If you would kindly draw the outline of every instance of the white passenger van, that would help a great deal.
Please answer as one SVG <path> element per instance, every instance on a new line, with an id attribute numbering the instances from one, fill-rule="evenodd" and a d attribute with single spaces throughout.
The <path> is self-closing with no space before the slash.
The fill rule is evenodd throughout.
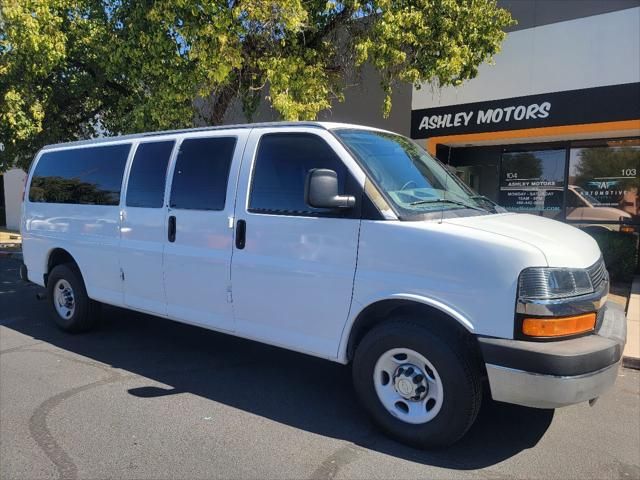
<path id="1" fill-rule="evenodd" d="M 374 128 L 332 123 L 275 123 L 142 134 L 47 146 L 37 154 L 29 175 L 22 221 L 24 263 L 22 277 L 45 288 L 55 323 L 69 332 L 88 330 L 96 321 L 98 304 L 106 303 L 283 347 L 352 366 L 355 390 L 374 421 L 394 438 L 423 447 L 449 445 L 463 436 L 475 420 L 484 394 L 499 401 L 550 409 L 596 398 L 615 383 L 626 335 L 624 312 L 607 302 L 609 283 L 599 248 L 590 236 L 568 225 L 540 217 L 491 211 L 456 182 L 446 168 L 407 138 Z"/>

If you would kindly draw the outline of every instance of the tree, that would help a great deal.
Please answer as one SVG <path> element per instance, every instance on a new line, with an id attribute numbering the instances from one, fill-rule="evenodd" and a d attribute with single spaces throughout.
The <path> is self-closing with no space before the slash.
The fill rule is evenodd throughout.
<path id="1" fill-rule="evenodd" d="M 537 179 L 542 177 L 543 171 L 542 160 L 534 154 L 529 152 L 522 152 L 503 155 L 502 162 L 502 177 L 501 181 L 506 184 L 510 181 L 506 176 L 507 173 L 517 174 L 517 177 L 512 179 L 515 183 L 522 179 Z"/>
<path id="2" fill-rule="evenodd" d="M 65 178 L 57 176 L 34 176 L 31 182 L 29 197 L 31 201 L 40 202 L 67 203 L 109 205 L 117 205 L 119 198 L 119 192 L 112 192 L 102 189 L 96 184 L 84 181 L 77 178 Z"/>
<path id="3" fill-rule="evenodd" d="M 0 169 L 15 161 L 25 167 L 33 154 L 43 144 L 86 137 L 100 133 L 112 134 L 192 126 L 197 123 L 220 124 L 232 102 L 239 101 L 249 120 L 260 102 L 265 98 L 285 120 L 312 119 L 322 110 L 343 99 L 346 78 L 368 61 L 379 71 L 386 99 L 381 107 L 383 115 L 390 114 L 392 89 L 398 82 L 431 83 L 437 86 L 456 85 L 476 76 L 478 66 L 498 52 L 504 36 L 503 28 L 513 23 L 508 12 L 497 7 L 494 0 L 124 0 L 3 0 L 0 6 L 0 140 L 6 147 L 0 154 Z"/>

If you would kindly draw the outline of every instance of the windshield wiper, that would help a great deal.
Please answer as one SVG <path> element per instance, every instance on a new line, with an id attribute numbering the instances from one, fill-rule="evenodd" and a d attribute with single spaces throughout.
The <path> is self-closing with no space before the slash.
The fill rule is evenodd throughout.
<path id="1" fill-rule="evenodd" d="M 487 210 L 483 208 L 476 206 L 470 205 L 464 202 L 454 200 L 439 198 L 437 199 L 433 199 L 416 201 L 410 203 L 411 206 L 434 203 L 448 203 L 463 206 L 463 207 L 480 211 L 486 212 Z"/>

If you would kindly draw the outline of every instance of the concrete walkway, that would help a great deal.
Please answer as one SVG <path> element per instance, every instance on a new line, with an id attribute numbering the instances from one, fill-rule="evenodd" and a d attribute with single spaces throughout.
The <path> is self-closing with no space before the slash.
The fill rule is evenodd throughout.
<path id="1" fill-rule="evenodd" d="M 0 256 L 12 255 L 13 254 L 20 251 L 21 243 L 21 237 L 19 233 L 0 228 Z"/>
<path id="2" fill-rule="evenodd" d="M 623 355 L 623 365 L 628 367 L 640 369 L 640 275 L 636 275 L 633 280 L 627 312 L 627 343 Z"/>
<path id="3" fill-rule="evenodd" d="M 0 227 L 0 244 L 17 244 L 21 243 L 21 237 L 19 232 L 8 230 L 4 228 Z"/>

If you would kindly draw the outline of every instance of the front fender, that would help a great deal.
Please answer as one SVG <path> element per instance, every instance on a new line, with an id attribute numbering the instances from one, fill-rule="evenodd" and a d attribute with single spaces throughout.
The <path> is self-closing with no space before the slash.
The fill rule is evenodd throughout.
<path id="1" fill-rule="evenodd" d="M 337 357 L 338 362 L 345 364 L 348 363 L 347 349 L 354 324 L 363 311 L 370 306 L 383 301 L 390 300 L 404 300 L 429 306 L 438 310 L 457 321 L 462 326 L 472 334 L 475 330 L 473 322 L 466 316 L 451 306 L 439 300 L 425 296 L 412 293 L 393 293 L 385 292 L 372 297 L 363 302 L 354 299 L 352 305 L 349 316 L 342 334 Z"/>

